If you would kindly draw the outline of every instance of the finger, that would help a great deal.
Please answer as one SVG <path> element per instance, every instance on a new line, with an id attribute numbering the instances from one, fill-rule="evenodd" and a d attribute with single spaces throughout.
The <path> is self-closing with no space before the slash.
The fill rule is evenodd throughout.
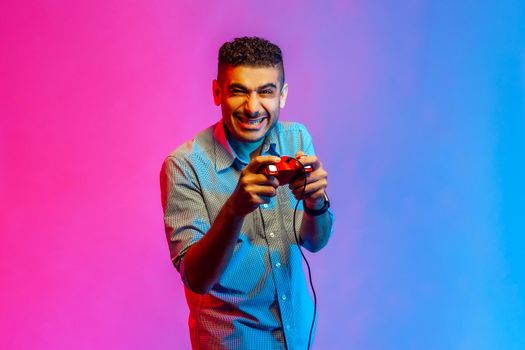
<path id="1" fill-rule="evenodd" d="M 250 161 L 250 163 L 246 166 L 245 170 L 252 173 L 257 173 L 260 169 L 262 167 L 265 165 L 278 163 L 280 161 L 280 157 L 274 156 L 258 156 L 254 158 Z"/>
<path id="2" fill-rule="evenodd" d="M 327 178 L 327 174 L 325 170 L 321 168 L 311 173 L 307 173 L 306 180 L 306 184 L 307 184 L 318 181 L 324 178 Z M 289 188 L 292 190 L 304 187 L 305 183 L 305 181 L 304 176 L 301 176 L 289 184 Z"/>
<path id="3" fill-rule="evenodd" d="M 268 185 L 273 187 L 274 188 L 278 188 L 280 185 L 278 179 L 274 176 L 262 174 L 265 178 L 265 181 L 262 181 L 257 184 L 264 185 Z"/>
<path id="4" fill-rule="evenodd" d="M 319 189 L 319 190 L 304 197 L 302 198 L 310 201 L 314 201 L 323 200 L 323 203 L 326 199 L 325 194 L 325 189 Z"/>
<path id="5" fill-rule="evenodd" d="M 305 155 L 297 159 L 303 166 L 309 165 L 312 166 L 313 170 L 317 169 L 320 167 L 320 163 L 316 155 L 308 156 Z"/>
<path id="6" fill-rule="evenodd" d="M 295 157 L 295 158 L 299 160 L 301 157 L 305 156 L 305 153 L 302 151 L 297 151 Z"/>
<path id="7" fill-rule="evenodd" d="M 303 190 L 303 186 L 298 187 L 292 190 L 293 195 L 297 198 L 303 196 L 303 198 L 305 198 L 320 190 L 324 190 L 327 186 L 327 182 L 325 178 L 320 180 L 316 181 L 309 184 L 305 187 L 304 188 L 304 193 Z"/>
<path id="8" fill-rule="evenodd" d="M 318 178 L 314 176 L 312 176 L 312 173 L 307 173 L 306 176 L 306 182 L 304 174 L 301 174 L 301 176 L 299 176 L 289 184 L 289 188 L 292 190 L 296 188 L 301 188 L 305 186 L 305 184 L 307 184 L 318 180 Z"/>
<path id="9" fill-rule="evenodd" d="M 278 188 L 280 185 L 279 180 L 274 176 L 268 176 L 268 184 L 274 187 L 274 188 Z"/>
<path id="10" fill-rule="evenodd" d="M 274 197 L 277 193 L 277 191 L 275 187 L 266 185 L 260 185 L 255 184 L 248 186 L 246 189 L 246 191 L 253 195 L 260 196 Z"/>
<path id="11" fill-rule="evenodd" d="M 264 185 L 269 185 L 275 188 L 279 186 L 279 182 L 275 176 L 269 176 L 260 173 L 256 174 L 249 173 L 244 176 L 243 175 L 242 181 L 247 185 L 253 184 Z"/>

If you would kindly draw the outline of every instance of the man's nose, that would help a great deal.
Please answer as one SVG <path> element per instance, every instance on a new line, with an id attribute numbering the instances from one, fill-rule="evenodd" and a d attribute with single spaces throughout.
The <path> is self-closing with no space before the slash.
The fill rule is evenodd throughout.
<path id="1" fill-rule="evenodd" d="M 247 100 L 245 106 L 245 113 L 253 117 L 257 117 L 259 115 L 261 108 L 261 106 L 258 95 L 252 93 L 252 94 L 248 95 Z"/>

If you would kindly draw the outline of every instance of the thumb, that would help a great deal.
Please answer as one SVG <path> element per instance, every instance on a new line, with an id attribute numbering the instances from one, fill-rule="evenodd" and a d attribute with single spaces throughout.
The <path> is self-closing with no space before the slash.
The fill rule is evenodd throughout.
<path id="1" fill-rule="evenodd" d="M 305 156 L 305 153 L 302 151 L 298 151 L 295 156 L 296 159 L 298 159 L 302 157 L 303 156 Z"/>
<path id="2" fill-rule="evenodd" d="M 255 173 L 259 172 L 260 168 L 265 165 L 270 164 L 275 164 L 279 162 L 280 161 L 280 157 L 272 156 L 258 156 L 254 158 L 250 161 L 250 162 L 246 167 L 245 169 L 250 172 Z"/>

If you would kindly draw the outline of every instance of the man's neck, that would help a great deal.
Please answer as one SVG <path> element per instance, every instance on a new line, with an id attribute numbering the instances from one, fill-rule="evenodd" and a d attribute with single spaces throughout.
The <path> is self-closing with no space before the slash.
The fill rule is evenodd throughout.
<path id="1" fill-rule="evenodd" d="M 230 145 L 233 149 L 240 160 L 245 163 L 249 163 L 251 159 L 259 155 L 263 144 L 264 138 L 258 141 L 252 142 L 246 142 L 240 141 L 231 136 L 228 131 L 225 130 L 228 141 Z"/>

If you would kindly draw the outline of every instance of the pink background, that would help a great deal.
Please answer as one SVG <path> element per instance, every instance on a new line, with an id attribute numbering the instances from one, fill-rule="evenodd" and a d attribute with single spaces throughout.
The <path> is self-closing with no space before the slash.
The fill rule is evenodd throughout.
<path id="1" fill-rule="evenodd" d="M 163 230 L 158 177 L 162 160 L 171 150 L 221 117 L 211 100 L 211 80 L 215 77 L 217 50 L 224 41 L 243 35 L 261 35 L 282 46 L 290 94 L 281 118 L 303 122 L 312 133 L 318 153 L 329 172 L 330 188 L 336 219 L 334 238 L 322 252 L 310 256 L 319 303 L 319 323 L 314 349 L 521 349 L 525 346 L 524 193 L 525 105 L 525 6 L 519 1 L 462 2 L 448 1 L 269 1 L 254 3 L 238 1 L 12 1 L 0 3 L 0 349 L 188 349 L 187 309 L 179 276 L 170 261 Z"/>

